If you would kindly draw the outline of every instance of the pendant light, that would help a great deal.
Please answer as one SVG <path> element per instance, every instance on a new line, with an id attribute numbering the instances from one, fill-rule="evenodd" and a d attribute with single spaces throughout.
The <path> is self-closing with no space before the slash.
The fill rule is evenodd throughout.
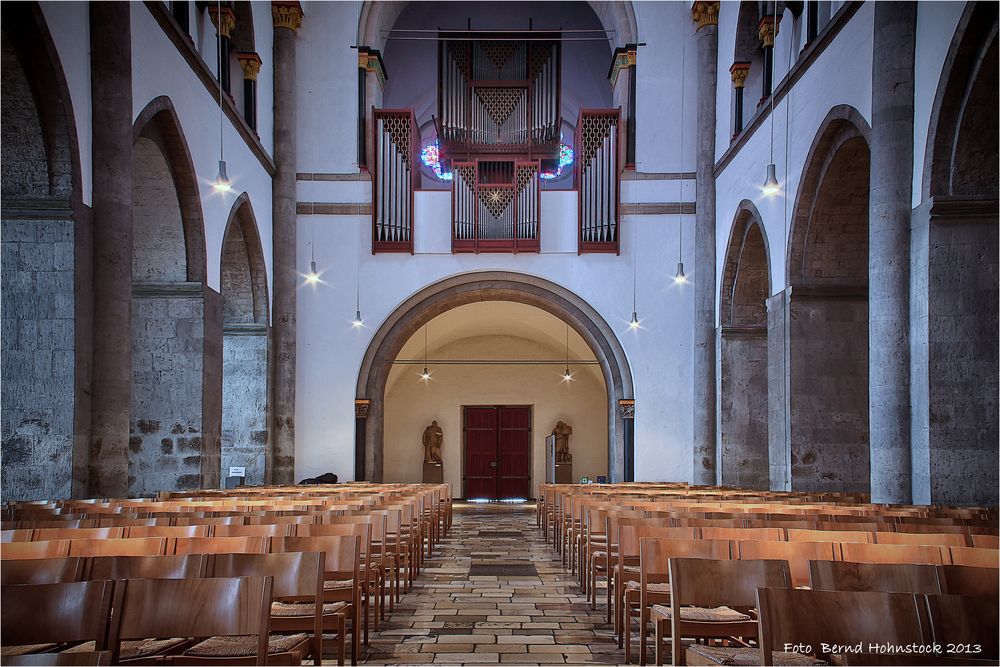
<path id="1" fill-rule="evenodd" d="M 569 367 L 569 327 L 566 323 L 566 337 L 565 356 L 566 362 L 565 371 L 562 377 L 562 381 L 567 382 L 572 381 L 573 377 Z M 634 312 L 633 315 L 634 318 Z"/>
<path id="2" fill-rule="evenodd" d="M 309 284 L 316 284 L 320 282 L 320 276 L 316 266 L 315 255 L 315 229 L 313 229 L 312 238 L 310 245 L 311 249 L 311 253 L 310 268 L 305 277 L 305 281 Z"/>
<path id="3" fill-rule="evenodd" d="M 774 136 L 774 101 L 775 95 L 773 79 L 774 77 L 774 57 L 776 37 L 777 18 L 774 14 L 771 18 L 772 26 L 772 45 L 770 50 L 772 79 L 770 95 L 770 134 L 769 161 L 766 178 L 762 191 L 767 196 L 772 196 L 778 194 L 781 189 L 780 185 L 776 177 L 776 169 L 773 158 Z M 776 5 L 773 11 L 777 11 Z"/>
<path id="4" fill-rule="evenodd" d="M 355 328 L 361 328 L 363 325 L 363 320 L 360 309 L 360 265 L 361 261 L 359 256 L 357 260 L 356 277 L 356 313 L 351 325 Z M 360 193 L 361 189 L 360 182 L 361 173 L 360 169 L 360 165 L 355 165 L 358 169 L 356 181 L 357 216 L 361 217 L 361 204 Z"/>
<path id="5" fill-rule="evenodd" d="M 680 132 L 680 146 L 681 164 L 683 166 L 685 141 L 685 97 L 686 87 L 685 83 L 686 73 L 686 38 L 682 39 L 681 95 Z M 674 285 L 682 285 L 687 283 L 687 278 L 684 271 L 682 252 L 683 228 L 683 219 L 679 208 L 677 215 L 678 239 L 678 259 L 677 268 L 674 278 Z M 678 179 L 678 204 L 683 200 L 683 180 Z"/>
<path id="6" fill-rule="evenodd" d="M 221 0 L 217 0 L 217 27 L 218 80 L 219 100 L 220 134 L 220 154 L 218 174 L 213 184 L 213 188 L 216 192 L 225 193 L 232 192 L 232 187 L 226 171 L 226 162 L 224 158 L 224 118 L 223 95 L 222 78 L 223 58 L 229 55 L 222 52 L 222 41 L 221 37 L 222 23 Z"/>
<path id="7" fill-rule="evenodd" d="M 420 374 L 420 378 L 423 382 L 427 382 L 431 380 L 431 374 L 428 370 L 427 365 L 427 323 L 424 326 L 424 364 L 422 373 Z"/>
<path id="8" fill-rule="evenodd" d="M 633 297 L 633 308 L 629 325 L 629 330 L 635 330 L 639 328 L 640 322 L 637 316 L 636 303 L 636 290 L 637 284 L 636 277 L 638 254 L 638 244 L 636 241 L 635 248 L 635 254 L 633 258 L 633 283 L 632 287 Z M 638 226 L 635 224 L 636 234 L 636 240 L 638 236 Z"/>

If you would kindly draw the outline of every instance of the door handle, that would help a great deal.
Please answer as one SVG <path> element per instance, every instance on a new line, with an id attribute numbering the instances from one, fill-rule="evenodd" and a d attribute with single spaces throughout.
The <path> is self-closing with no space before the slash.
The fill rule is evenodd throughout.
<path id="1" fill-rule="evenodd" d="M 490 463 L 490 467 L 492 468 L 496 468 L 498 464 L 498 462 L 496 461 L 491 461 Z"/>

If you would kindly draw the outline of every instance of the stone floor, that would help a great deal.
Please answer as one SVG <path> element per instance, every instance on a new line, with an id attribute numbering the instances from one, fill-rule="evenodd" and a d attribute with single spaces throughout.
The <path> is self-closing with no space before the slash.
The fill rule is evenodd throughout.
<path id="1" fill-rule="evenodd" d="M 572 575 L 565 569 L 552 548 L 545 543 L 535 524 L 534 505 L 467 505 L 455 503 L 453 529 L 418 578 L 412 592 L 405 595 L 380 631 L 372 635 L 369 647 L 363 652 L 364 664 L 509 664 L 526 665 L 559 664 L 621 664 L 624 659 L 609 625 L 605 623 L 603 605 L 593 612 Z"/>

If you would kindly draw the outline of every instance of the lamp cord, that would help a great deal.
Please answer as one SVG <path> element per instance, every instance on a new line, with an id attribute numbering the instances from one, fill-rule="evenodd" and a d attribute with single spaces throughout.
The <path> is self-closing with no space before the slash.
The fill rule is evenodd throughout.
<path id="1" fill-rule="evenodd" d="M 217 0 L 217 36 L 218 70 L 219 100 L 220 126 L 220 161 L 224 161 L 224 122 L 223 99 L 223 85 L 222 81 L 223 65 L 223 57 L 221 29 L 222 29 L 221 0 Z"/>
<path id="2" fill-rule="evenodd" d="M 681 93 L 680 98 L 681 102 L 680 121 L 680 172 L 683 173 L 685 137 L 685 115 L 686 71 L 686 34 L 682 38 L 682 62 L 680 83 Z M 677 201 L 679 206 L 677 215 L 678 231 L 678 262 L 682 262 L 682 243 L 683 223 L 680 206 L 683 196 L 683 179 L 678 177 L 678 194 Z"/>

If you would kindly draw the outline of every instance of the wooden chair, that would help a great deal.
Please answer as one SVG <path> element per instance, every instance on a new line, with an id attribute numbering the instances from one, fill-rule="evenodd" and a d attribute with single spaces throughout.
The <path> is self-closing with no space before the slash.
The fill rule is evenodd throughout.
<path id="1" fill-rule="evenodd" d="M 788 564 L 783 561 L 717 560 L 680 558 L 670 558 L 668 565 L 671 585 L 670 606 L 653 605 L 650 615 L 655 631 L 655 653 L 657 666 L 664 664 L 663 648 L 664 630 L 669 628 L 673 665 L 686 665 L 689 652 L 698 650 L 692 646 L 686 653 L 681 642 L 682 637 L 699 639 L 721 639 L 738 638 L 745 643 L 749 639 L 756 640 L 758 632 L 757 622 L 752 613 L 755 607 L 757 587 L 788 588 L 791 582 Z"/>
<path id="2" fill-rule="evenodd" d="M 810 587 L 814 590 L 841 591 L 863 591 L 936 594 L 941 592 L 936 567 L 932 565 L 914 564 L 894 564 L 818 561 L 811 561 L 809 565 L 810 571 Z"/>
<path id="3" fill-rule="evenodd" d="M 32 541 L 32 538 L 35 532 L 35 529 L 27 528 L 23 528 L 19 529 L 9 529 L 0 531 L 0 543 L 27 542 Z"/>
<path id="4" fill-rule="evenodd" d="M 72 653 L 67 652 L 55 653 L 31 654 L 3 657 L 3 664 L 12 667 L 25 667 L 100 666 L 111 665 L 111 651 L 99 651 Z"/>
<path id="5" fill-rule="evenodd" d="M 12 560 L 4 562 L 0 570 L 0 584 L 4 585 L 25 584 L 52 584 L 73 582 L 83 580 L 85 559 L 79 558 L 48 558 L 42 559 Z"/>
<path id="6" fill-rule="evenodd" d="M 837 560 L 837 555 L 834 543 L 822 542 L 779 542 L 739 541 L 738 546 L 738 552 L 740 560 L 784 560 L 788 562 L 793 586 L 802 587 L 809 585 L 809 562 L 813 560 Z"/>
<path id="7" fill-rule="evenodd" d="M 640 648 L 639 665 L 646 665 L 647 636 L 650 608 L 652 604 L 669 602 L 670 591 L 669 582 L 669 559 L 678 557 L 729 560 L 732 556 L 732 542 L 725 540 L 685 540 L 654 538 L 640 538 L 640 576 L 638 600 Z M 625 636 L 626 662 L 630 662 L 631 652 L 631 601 L 636 596 L 627 590 L 625 600 Z M 653 584 L 666 584 L 666 590 L 653 590 Z"/>
<path id="8" fill-rule="evenodd" d="M 978 597 L 955 595 L 926 595 L 926 601 L 933 641 L 943 646 L 953 645 L 970 646 L 974 649 L 967 652 L 967 657 L 996 660 L 1000 657 L 1000 645 L 997 640 L 1000 635 L 1000 616 L 998 616 L 998 602 L 996 597 Z M 976 651 L 976 646 L 982 650 Z"/>
<path id="9" fill-rule="evenodd" d="M 213 537 L 177 538 L 175 542 L 174 553 L 179 555 L 189 553 L 213 554 L 218 553 L 250 553 L 259 554 L 266 553 L 268 549 L 268 542 L 270 538 L 257 536 L 249 536 L 245 537 Z"/>
<path id="10" fill-rule="evenodd" d="M 36 541 L 55 540 L 75 540 L 98 539 L 106 540 L 115 539 L 119 539 L 123 537 L 124 529 L 120 527 L 99 527 L 95 528 L 41 528 L 36 530 L 32 539 Z"/>
<path id="11" fill-rule="evenodd" d="M 972 546 L 978 548 L 1000 549 L 1000 536 L 993 534 L 981 534 L 973 533 L 971 536 Z"/>
<path id="12" fill-rule="evenodd" d="M 125 538 L 169 538 L 192 537 L 208 537 L 210 526 L 206 525 L 193 525 L 181 526 L 159 525 L 141 525 L 137 526 L 129 526 L 125 528 Z"/>
<path id="13" fill-rule="evenodd" d="M 111 580 L 29 585 L 3 585 L 0 589 L 3 604 L 0 608 L 0 634 L 3 638 L 2 656 L 43 652 L 63 643 L 94 641 L 98 650 L 105 650 L 114 584 Z"/>
<path id="14" fill-rule="evenodd" d="M 212 537 L 284 537 L 290 535 L 294 524 L 288 523 L 272 523 L 267 524 L 227 525 L 218 525 L 212 526 Z"/>
<path id="15" fill-rule="evenodd" d="M 875 534 L 875 544 L 917 545 L 955 547 L 962 547 L 967 546 L 967 538 L 965 534 L 959 533 L 918 533 L 896 532 L 879 532 Z"/>
<path id="16" fill-rule="evenodd" d="M 198 578 L 207 576 L 208 558 L 202 554 L 186 554 L 184 555 L 130 556 L 107 556 L 91 558 L 85 575 L 86 579 L 169 579 Z"/>
<path id="17" fill-rule="evenodd" d="M 790 655 L 784 652 L 787 645 L 806 645 L 818 652 L 823 645 L 853 645 L 860 642 L 864 645 L 884 643 L 902 645 L 927 643 L 930 639 L 926 632 L 926 613 L 923 608 L 923 596 L 905 593 L 819 591 L 773 588 L 760 588 L 757 595 L 757 606 L 760 616 L 760 665 L 799 664 L 804 654 Z M 816 655 L 819 660 L 830 660 L 828 655 Z"/>
<path id="18" fill-rule="evenodd" d="M 827 542 L 850 543 L 874 543 L 874 533 L 864 531 L 846 530 L 807 530 L 787 529 L 787 540 L 791 542 Z"/>
<path id="19" fill-rule="evenodd" d="M 701 528 L 701 535 L 703 539 L 709 539 L 739 541 L 746 540 L 771 541 L 776 542 L 785 541 L 785 530 L 777 527 L 767 528 L 724 528 L 709 526 Z"/>
<path id="20" fill-rule="evenodd" d="M 166 538 L 133 538 L 129 539 L 92 539 L 70 540 L 69 555 L 86 557 L 105 556 L 153 556 L 166 554 L 170 540 Z"/>
<path id="21" fill-rule="evenodd" d="M 942 548 L 935 546 L 882 544 L 859 544 L 845 543 L 840 546 L 843 561 L 851 562 L 884 563 L 907 563 L 941 565 L 945 562 L 942 556 Z"/>
<path id="22" fill-rule="evenodd" d="M 60 558 L 69 558 L 70 540 L 52 540 L 41 542 L 13 542 L 0 544 L 0 560 L 14 560 Z"/>
<path id="23" fill-rule="evenodd" d="M 971 547 L 950 547 L 948 550 L 950 557 L 951 564 L 976 567 L 1000 568 L 1000 552 L 996 549 L 990 549 Z"/>
<path id="24" fill-rule="evenodd" d="M 300 552 L 321 552 L 325 554 L 324 592 L 323 599 L 324 603 L 348 602 L 347 616 L 351 619 L 352 651 L 352 663 L 356 664 L 360 661 L 362 608 L 360 568 L 361 538 L 357 535 L 350 536 L 321 536 L 272 538 L 270 546 L 271 553 Z"/>
<path id="25" fill-rule="evenodd" d="M 944 594 L 991 597 L 996 597 L 1000 588 L 1000 570 L 993 568 L 987 568 L 952 565 L 943 565 L 936 568 L 939 582 L 940 592 Z"/>
<path id="26" fill-rule="evenodd" d="M 346 603 L 316 604 L 323 600 L 323 586 L 325 567 L 325 554 L 320 552 L 291 552 L 263 554 L 219 554 L 212 557 L 211 577 L 268 576 L 273 578 L 273 601 L 270 612 L 270 623 L 272 632 L 306 632 L 312 636 L 311 653 L 316 665 L 322 665 L 322 648 L 324 632 L 336 632 L 338 640 L 338 664 L 342 665 L 344 661 L 344 639 Z"/>
<path id="27" fill-rule="evenodd" d="M 172 525 L 178 526 L 195 525 L 243 525 L 245 516 L 239 515 L 220 517 L 211 517 L 197 516 L 193 514 L 177 514 L 171 513 L 172 521 Z"/>

